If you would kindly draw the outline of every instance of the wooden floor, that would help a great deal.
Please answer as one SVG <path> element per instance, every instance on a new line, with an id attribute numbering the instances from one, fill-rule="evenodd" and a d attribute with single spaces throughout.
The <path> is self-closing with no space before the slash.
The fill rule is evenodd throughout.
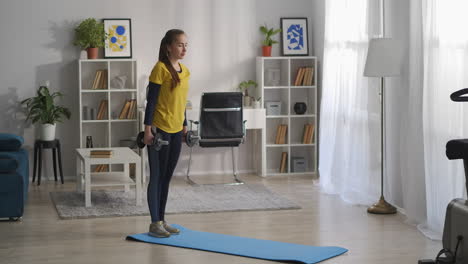
<path id="1" fill-rule="evenodd" d="M 441 246 L 440 242 L 427 239 L 414 227 L 404 223 L 404 217 L 400 215 L 371 215 L 366 213 L 366 208 L 347 204 L 335 196 L 322 194 L 310 178 L 301 176 L 284 177 L 280 176 L 266 179 L 255 176 L 243 176 L 242 179 L 249 183 L 262 183 L 274 191 L 298 203 L 303 208 L 299 210 L 291 210 L 168 215 L 165 220 L 185 226 L 189 229 L 316 246 L 341 246 L 350 250 L 345 254 L 321 263 L 354 264 L 375 264 L 416 263 L 419 258 L 433 258 Z M 48 195 L 50 191 L 74 189 L 74 182 L 67 182 L 63 185 L 45 181 L 41 186 L 31 185 L 28 202 L 22 222 L 0 222 L 0 263 L 79 263 L 180 264 L 185 263 L 222 264 L 241 264 L 279 263 L 274 262 L 215 253 L 144 243 L 125 241 L 126 235 L 136 233 L 147 232 L 150 220 L 149 216 L 67 220 L 60 221 Z M 193 177 L 202 182 L 211 182 L 215 180 L 211 177 Z M 183 177 L 176 177 L 171 184 L 185 184 Z"/>

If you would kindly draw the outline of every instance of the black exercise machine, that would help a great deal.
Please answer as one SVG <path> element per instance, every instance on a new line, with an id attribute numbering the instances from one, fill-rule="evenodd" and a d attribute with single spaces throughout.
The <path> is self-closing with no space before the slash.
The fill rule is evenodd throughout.
<path id="1" fill-rule="evenodd" d="M 418 264 L 468 264 L 468 201 L 460 198 L 456 198 L 451 201 L 447 207 L 442 240 L 443 248 L 437 255 L 435 260 L 419 260 Z M 468 191 L 468 139 L 454 139 L 446 143 L 446 155 L 450 160 L 463 159 L 466 179 L 466 187 Z M 451 94 L 451 100 L 457 102 L 468 102 L 468 96 L 464 96 L 468 93 L 468 88 L 464 88 Z"/>

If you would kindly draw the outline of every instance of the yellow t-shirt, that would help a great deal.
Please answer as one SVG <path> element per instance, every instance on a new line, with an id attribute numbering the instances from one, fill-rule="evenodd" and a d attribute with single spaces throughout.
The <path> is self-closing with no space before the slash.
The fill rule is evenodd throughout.
<path id="1" fill-rule="evenodd" d="M 161 85 L 158 98 L 155 109 L 153 120 L 153 126 L 154 126 L 168 133 L 176 133 L 182 130 L 185 117 L 185 110 L 189 84 L 190 71 L 180 62 L 181 72 L 178 73 L 181 82 L 173 89 L 171 89 L 172 81 L 172 76 L 164 63 L 158 61 L 154 67 L 149 78 L 150 82 Z"/>

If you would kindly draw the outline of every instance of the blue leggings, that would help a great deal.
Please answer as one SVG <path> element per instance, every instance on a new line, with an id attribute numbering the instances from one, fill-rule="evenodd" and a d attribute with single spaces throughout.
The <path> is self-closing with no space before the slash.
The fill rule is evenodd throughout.
<path id="1" fill-rule="evenodd" d="M 169 189 L 169 184 L 178 161 L 181 150 L 182 138 L 183 131 L 176 133 L 167 133 L 159 129 L 156 131 L 162 135 L 162 139 L 168 141 L 170 145 L 165 145 L 158 151 L 151 147 L 147 147 L 150 170 L 150 178 L 147 193 L 147 199 L 152 222 L 164 221 L 165 210 L 166 206 Z"/>

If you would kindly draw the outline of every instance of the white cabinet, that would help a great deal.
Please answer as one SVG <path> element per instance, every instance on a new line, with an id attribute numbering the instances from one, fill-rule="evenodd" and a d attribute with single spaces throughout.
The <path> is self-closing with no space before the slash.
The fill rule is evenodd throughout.
<path id="1" fill-rule="evenodd" d="M 259 88 L 256 96 L 262 98 L 262 107 L 266 108 L 266 127 L 264 135 L 263 153 L 265 157 L 263 164 L 263 171 L 266 171 L 266 176 L 278 174 L 316 174 L 317 166 L 317 101 L 317 57 L 256 57 L 256 71 Z M 303 112 L 297 110 L 304 110 L 304 103 L 307 109 Z"/>
<path id="2" fill-rule="evenodd" d="M 80 148 L 85 148 L 88 136 L 92 137 L 93 148 L 106 147 L 117 147 L 126 146 L 137 134 L 139 129 L 137 108 L 138 104 L 137 83 L 137 61 L 133 59 L 95 59 L 91 60 L 78 60 L 79 78 L 79 106 L 80 112 L 79 116 L 80 144 Z M 128 105 L 127 110 L 123 111 L 126 105 Z"/>

